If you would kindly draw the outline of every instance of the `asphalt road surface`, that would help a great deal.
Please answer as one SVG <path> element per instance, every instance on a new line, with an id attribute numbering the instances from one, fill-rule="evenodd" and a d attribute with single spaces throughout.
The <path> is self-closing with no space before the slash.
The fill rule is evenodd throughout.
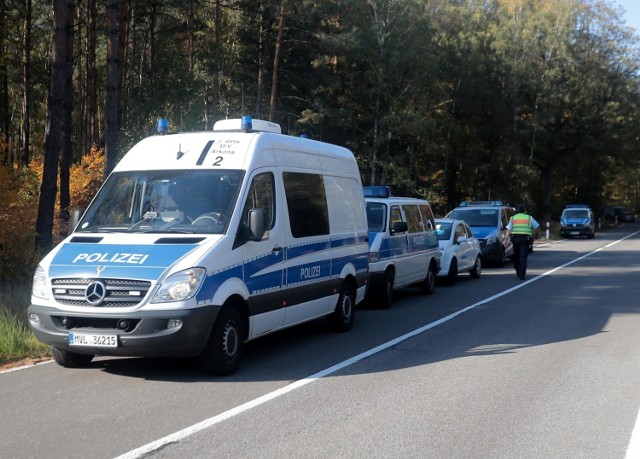
<path id="1" fill-rule="evenodd" d="M 254 458 L 627 458 L 640 458 L 640 318 L 640 226 L 626 224 L 597 234 L 595 239 L 578 239 L 537 246 L 529 259 L 528 280 L 519 282 L 512 267 L 485 268 L 479 281 L 463 275 L 455 286 L 438 285 L 433 296 L 421 296 L 415 288 L 401 291 L 388 311 L 365 305 L 358 310 L 353 331 L 336 335 L 320 320 L 248 343 L 242 368 L 232 377 L 214 378 L 195 370 L 188 361 L 165 359 L 98 358 L 87 369 L 65 369 L 51 363 L 0 373 L 0 458 L 209 458 L 213 457 Z"/>

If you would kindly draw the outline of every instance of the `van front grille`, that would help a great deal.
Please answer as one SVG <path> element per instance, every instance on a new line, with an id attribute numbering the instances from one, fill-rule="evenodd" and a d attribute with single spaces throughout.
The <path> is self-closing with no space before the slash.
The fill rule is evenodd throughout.
<path id="1" fill-rule="evenodd" d="M 55 300 L 60 303 L 67 305 L 97 307 L 129 307 L 137 305 L 143 300 L 151 287 L 151 282 L 145 281 L 122 279 L 63 278 L 52 280 L 52 293 Z"/>

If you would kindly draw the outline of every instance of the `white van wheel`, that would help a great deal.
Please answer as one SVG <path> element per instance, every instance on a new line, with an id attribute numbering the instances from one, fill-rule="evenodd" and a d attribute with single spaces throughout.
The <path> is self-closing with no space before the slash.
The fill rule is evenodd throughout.
<path id="1" fill-rule="evenodd" d="M 244 328 L 241 316 L 235 307 L 225 306 L 221 308 L 213 328 L 207 347 L 200 357 L 200 364 L 203 369 L 216 375 L 225 376 L 235 373 L 238 369 L 243 352 L 244 344 Z"/>
<path id="2" fill-rule="evenodd" d="M 335 330 L 341 332 L 349 331 L 353 327 L 355 308 L 355 291 L 351 283 L 347 281 L 343 283 L 342 289 L 340 293 L 336 307 L 333 313 L 329 317 L 330 320 Z"/>
<path id="3" fill-rule="evenodd" d="M 88 354 L 80 354 L 71 352 L 63 349 L 59 349 L 54 347 L 50 347 L 50 351 L 56 363 L 61 366 L 69 368 L 79 368 L 86 367 L 93 359 L 94 355 Z"/>
<path id="4" fill-rule="evenodd" d="M 419 289 L 422 294 L 430 295 L 434 292 L 436 280 L 436 274 L 435 267 L 434 263 L 430 263 L 430 265 L 428 269 L 426 278 L 419 284 Z"/>
<path id="5" fill-rule="evenodd" d="M 381 308 L 386 309 L 390 308 L 392 303 L 394 283 L 395 278 L 393 269 L 389 268 L 385 272 L 384 277 L 384 281 L 382 285 L 380 290 L 381 296 L 381 300 L 380 304 Z"/>

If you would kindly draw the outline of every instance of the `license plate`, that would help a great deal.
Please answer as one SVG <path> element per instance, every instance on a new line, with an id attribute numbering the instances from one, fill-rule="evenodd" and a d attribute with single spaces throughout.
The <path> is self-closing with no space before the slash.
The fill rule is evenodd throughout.
<path id="1" fill-rule="evenodd" d="M 117 347 L 117 335 L 88 334 L 84 333 L 71 333 L 68 335 L 69 345 L 74 346 L 101 347 L 108 347 L 110 348 Z"/>
<path id="2" fill-rule="evenodd" d="M 579 232 L 575 231 L 570 232 L 571 235 L 579 235 Z"/>

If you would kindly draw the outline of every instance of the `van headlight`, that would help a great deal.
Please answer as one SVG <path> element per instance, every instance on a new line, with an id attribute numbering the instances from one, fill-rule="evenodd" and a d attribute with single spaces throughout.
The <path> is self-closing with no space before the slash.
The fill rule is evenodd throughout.
<path id="1" fill-rule="evenodd" d="M 33 278 L 32 289 L 32 295 L 39 298 L 47 300 L 49 299 L 49 296 L 46 279 L 46 274 L 43 268 L 39 265 L 36 270 Z"/>
<path id="2" fill-rule="evenodd" d="M 176 273 L 168 277 L 162 284 L 152 299 L 151 303 L 160 303 L 176 301 L 182 301 L 193 297 L 201 286 L 206 274 L 206 269 L 202 268 L 192 268 Z"/>
<path id="3" fill-rule="evenodd" d="M 498 241 L 497 237 L 493 236 L 487 238 L 487 245 L 492 245 L 497 243 Z"/>

